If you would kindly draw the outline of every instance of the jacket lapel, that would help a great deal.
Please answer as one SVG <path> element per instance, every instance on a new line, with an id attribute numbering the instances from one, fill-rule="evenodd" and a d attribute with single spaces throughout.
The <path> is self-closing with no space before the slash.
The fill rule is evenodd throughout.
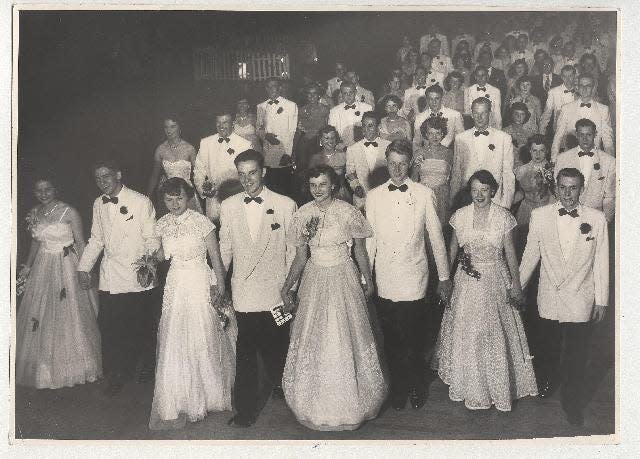
<path id="1" fill-rule="evenodd" d="M 246 216 L 244 219 L 244 228 L 251 244 L 251 254 L 243 276 L 245 279 L 250 276 L 266 250 L 271 237 L 271 234 L 274 230 L 271 225 L 275 222 L 273 216 L 265 213 L 268 208 L 273 208 L 270 202 L 270 196 L 268 192 L 264 192 L 262 196 L 264 200 L 263 207 L 265 212 L 262 217 L 260 229 L 255 242 L 252 241 L 249 233 Z"/>
<path id="2" fill-rule="evenodd" d="M 564 281 L 560 283 L 559 288 L 568 280 L 572 277 L 577 267 L 578 258 L 582 255 L 582 251 L 584 250 L 585 246 L 583 242 L 586 240 L 587 235 L 583 234 L 579 232 L 574 241 L 572 248 L 570 257 L 566 260 L 565 265 L 565 277 Z M 586 222 L 584 218 L 583 210 L 583 206 L 578 206 L 578 211 L 580 218 L 581 224 Z"/>
<path id="3" fill-rule="evenodd" d="M 545 245 L 548 245 L 548 253 L 552 262 L 550 267 L 554 277 L 555 283 L 558 286 L 562 284 L 567 278 L 567 262 L 565 262 L 559 238 L 558 228 L 556 218 L 557 206 L 550 206 L 546 217 L 542 223 L 547 222 L 551 222 L 551 227 L 548 231 L 541 227 L 542 232 L 545 236 Z"/>

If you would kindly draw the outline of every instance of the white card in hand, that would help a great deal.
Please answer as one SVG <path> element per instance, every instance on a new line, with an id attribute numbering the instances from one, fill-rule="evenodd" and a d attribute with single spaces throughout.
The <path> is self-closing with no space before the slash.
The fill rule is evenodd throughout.
<path id="1" fill-rule="evenodd" d="M 282 305 L 278 305 L 271 309 L 271 313 L 277 325 L 280 326 L 284 324 L 293 318 L 292 314 L 288 313 L 284 313 Z"/>

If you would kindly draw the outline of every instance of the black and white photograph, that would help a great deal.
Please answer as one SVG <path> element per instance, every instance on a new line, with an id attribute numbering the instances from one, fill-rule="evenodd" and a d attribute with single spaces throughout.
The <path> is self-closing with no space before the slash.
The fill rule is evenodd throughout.
<path id="1" fill-rule="evenodd" d="M 607 445 L 619 440 L 618 286 L 620 97 L 620 11 L 613 8 L 533 9 L 443 8 L 277 11 L 198 9 L 14 6 L 12 249 L 9 374 L 11 414 L 10 444 L 40 440 L 384 441 L 582 439 Z"/>

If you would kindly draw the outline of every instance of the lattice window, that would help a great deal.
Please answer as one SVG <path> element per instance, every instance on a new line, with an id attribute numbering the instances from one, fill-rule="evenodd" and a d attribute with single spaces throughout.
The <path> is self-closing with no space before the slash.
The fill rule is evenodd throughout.
<path id="1" fill-rule="evenodd" d="M 214 48 L 199 48 L 194 50 L 194 75 L 196 80 L 246 80 L 259 81 L 274 77 L 290 79 L 290 59 L 288 53 L 272 53 L 259 51 L 239 50 L 222 50 Z"/>

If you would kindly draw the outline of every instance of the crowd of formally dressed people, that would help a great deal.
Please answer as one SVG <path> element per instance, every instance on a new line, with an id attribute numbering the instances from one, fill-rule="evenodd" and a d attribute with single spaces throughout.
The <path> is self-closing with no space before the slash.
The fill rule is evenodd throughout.
<path id="1" fill-rule="evenodd" d="M 336 75 L 325 83 L 311 81 L 301 90 L 307 102 L 301 106 L 283 96 L 284 82 L 272 78 L 265 83 L 266 99 L 253 109 L 247 98 L 239 97 L 235 111 L 220 109 L 214 121 L 217 133 L 201 140 L 198 150 L 181 138 L 180 119 L 172 113 L 163 120 L 166 140 L 156 149 L 145 196 L 124 185 L 127 175 L 114 157 L 99 160 L 92 171 L 101 194 L 94 202 L 90 238 L 86 244 L 78 211 L 57 198 L 60 184 L 48 174 L 37 178 L 33 190 L 40 204 L 29 212 L 27 223 L 32 236 L 31 250 L 18 272 L 20 296 L 16 322 L 16 384 L 42 388 L 59 388 L 106 378 L 105 395 L 116 396 L 130 379 L 156 380 L 149 424 L 152 429 L 178 428 L 204 418 L 207 412 L 233 410 L 232 425 L 247 427 L 255 423 L 260 407 L 260 357 L 275 397 L 284 399 L 300 423 L 317 430 L 350 430 L 377 416 L 386 401 L 396 410 L 424 407 L 430 368 L 449 386 L 449 397 L 471 409 L 511 410 L 513 401 L 528 396 L 548 397 L 562 385 L 562 405 L 570 424 L 583 424 L 585 370 L 593 323 L 603 319 L 609 299 L 609 241 L 615 216 L 616 164 L 611 112 L 616 114 L 612 33 L 594 26 L 587 32 L 569 25 L 559 31 L 544 26 L 506 32 L 499 42 L 491 32 L 476 38 L 462 31 L 447 37 L 434 27 L 415 44 L 404 36 L 388 81 L 376 95 L 361 86 L 357 72 L 344 62 L 335 64 Z M 440 328 L 426 323 L 425 309 L 443 310 Z M 92 272 L 101 257 L 97 286 Z"/>

